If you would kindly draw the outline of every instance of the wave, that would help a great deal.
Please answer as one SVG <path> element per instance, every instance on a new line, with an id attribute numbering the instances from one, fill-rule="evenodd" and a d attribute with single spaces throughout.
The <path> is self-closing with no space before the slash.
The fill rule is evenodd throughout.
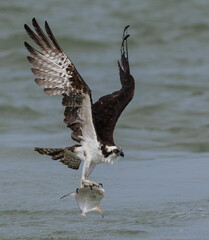
<path id="1" fill-rule="evenodd" d="M 27 106 L 25 106 L 17 107 L 13 105 L 9 105 L 5 104 L 6 105 L 0 105 L 0 107 L 1 117 L 11 119 L 17 118 L 21 118 L 22 120 L 38 118 L 39 117 L 43 115 L 38 111 Z"/>

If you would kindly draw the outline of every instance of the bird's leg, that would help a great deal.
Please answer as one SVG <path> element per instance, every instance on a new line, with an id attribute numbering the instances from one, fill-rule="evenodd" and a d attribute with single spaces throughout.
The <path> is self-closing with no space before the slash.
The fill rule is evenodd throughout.
<path id="1" fill-rule="evenodd" d="M 80 184 L 80 186 L 81 188 L 86 187 L 95 187 L 93 186 L 99 187 L 100 185 L 98 183 L 91 181 L 87 179 L 89 175 L 90 175 L 93 170 L 95 166 L 94 164 L 89 164 L 88 162 L 84 162 L 81 181 Z"/>

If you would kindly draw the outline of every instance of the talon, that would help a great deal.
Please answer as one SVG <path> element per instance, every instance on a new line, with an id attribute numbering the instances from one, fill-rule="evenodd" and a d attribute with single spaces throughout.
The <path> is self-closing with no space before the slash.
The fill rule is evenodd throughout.
<path id="1" fill-rule="evenodd" d="M 99 186 L 103 188 L 103 184 L 101 183 L 99 183 Z"/>
<path id="2" fill-rule="evenodd" d="M 79 190 L 77 187 L 76 192 L 78 195 L 78 190 Z"/>
<path id="3" fill-rule="evenodd" d="M 91 185 L 84 183 L 83 184 L 83 188 L 86 188 Z"/>
<path id="4" fill-rule="evenodd" d="M 93 190 L 93 186 L 91 185 L 89 185 L 90 189 Z"/>
<path id="5" fill-rule="evenodd" d="M 92 187 L 99 187 L 99 184 L 95 182 L 93 182 L 89 180 L 85 179 L 87 180 L 83 180 L 82 183 L 82 187 L 85 187 L 83 188 L 91 186 Z"/>

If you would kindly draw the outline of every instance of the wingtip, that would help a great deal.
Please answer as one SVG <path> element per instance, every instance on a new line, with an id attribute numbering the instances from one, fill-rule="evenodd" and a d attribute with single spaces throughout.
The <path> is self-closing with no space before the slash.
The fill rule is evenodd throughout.
<path id="1" fill-rule="evenodd" d="M 130 26 L 131 25 L 128 25 L 124 27 L 123 34 L 123 39 L 128 35 L 130 34 L 127 34 L 127 31 Z"/>
<path id="2" fill-rule="evenodd" d="M 130 36 L 130 34 L 128 34 L 124 36 L 123 41 L 126 41 Z"/>
<path id="3" fill-rule="evenodd" d="M 45 27 L 46 31 L 49 29 L 49 25 L 47 21 L 45 19 Z"/>
<path id="4" fill-rule="evenodd" d="M 24 27 L 28 35 L 31 37 L 32 31 L 30 27 L 26 24 L 24 24 Z"/>
<path id="5" fill-rule="evenodd" d="M 131 25 L 127 25 L 126 27 L 125 25 L 124 31 L 126 31 L 130 26 Z"/>
<path id="6" fill-rule="evenodd" d="M 29 28 L 27 24 L 24 24 L 24 27 L 27 32 L 27 28 Z"/>
<path id="7" fill-rule="evenodd" d="M 32 23 L 36 23 L 37 21 L 35 17 L 32 18 Z"/>
<path id="8" fill-rule="evenodd" d="M 124 29 L 122 37 L 121 50 L 121 56 L 126 55 L 125 57 L 127 58 L 128 61 L 128 49 L 127 40 L 130 36 L 130 34 L 128 34 L 127 29 L 128 29 L 130 25 L 127 25 Z"/>
<path id="9" fill-rule="evenodd" d="M 24 42 L 24 45 L 28 50 L 30 53 L 32 50 L 32 49 L 31 45 L 26 42 Z"/>
<path id="10" fill-rule="evenodd" d="M 32 24 L 35 29 L 38 25 L 38 23 L 35 17 L 32 19 Z"/>

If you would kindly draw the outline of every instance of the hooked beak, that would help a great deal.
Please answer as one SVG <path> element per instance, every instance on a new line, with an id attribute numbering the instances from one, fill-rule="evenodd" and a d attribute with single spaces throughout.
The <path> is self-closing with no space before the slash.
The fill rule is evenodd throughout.
<path id="1" fill-rule="evenodd" d="M 124 153 L 121 151 L 120 153 L 119 151 L 119 156 L 124 157 Z"/>

